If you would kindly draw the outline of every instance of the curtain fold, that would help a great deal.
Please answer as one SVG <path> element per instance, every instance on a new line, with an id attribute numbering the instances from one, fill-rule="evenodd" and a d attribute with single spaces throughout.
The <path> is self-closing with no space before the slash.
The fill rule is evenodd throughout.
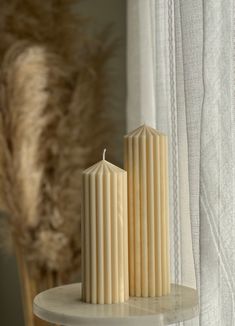
<path id="1" fill-rule="evenodd" d="M 200 253 L 201 297 L 202 313 L 200 317 L 202 325 L 235 325 L 235 308 L 234 303 L 235 285 L 235 217 L 234 212 L 235 206 L 234 167 L 235 163 L 234 138 L 234 61 L 234 4 L 232 0 L 218 1 L 206 0 L 203 8 L 204 18 L 204 36 L 203 69 L 204 93 L 201 122 L 201 149 L 200 172 Z M 214 317 L 208 319 L 207 313 Z"/>
<path id="2" fill-rule="evenodd" d="M 142 123 L 146 123 L 168 134 L 169 141 L 171 254 L 171 266 L 172 282 L 181 283 L 191 286 L 197 286 L 200 298 L 200 316 L 191 321 L 185 322 L 184 325 L 231 326 L 235 325 L 235 194 L 235 148 L 234 100 L 235 96 L 234 83 L 235 69 L 234 32 L 234 0 L 128 0 L 128 54 L 127 58 L 128 78 L 128 92 L 127 111 L 128 129 L 132 130 Z"/>

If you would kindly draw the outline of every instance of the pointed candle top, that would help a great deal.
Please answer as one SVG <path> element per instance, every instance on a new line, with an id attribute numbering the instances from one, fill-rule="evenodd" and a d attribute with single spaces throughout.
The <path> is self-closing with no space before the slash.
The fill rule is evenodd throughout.
<path id="1" fill-rule="evenodd" d="M 105 160 L 106 148 L 103 150 L 103 160 Z"/>
<path id="2" fill-rule="evenodd" d="M 101 173 L 107 173 L 105 172 L 111 173 L 115 172 L 116 173 L 126 173 L 126 171 L 119 167 L 107 161 L 105 156 L 106 152 L 106 148 L 104 148 L 102 158 L 102 160 L 94 164 L 83 171 L 83 174 L 89 174 L 94 173 L 92 174 Z"/>
<path id="3" fill-rule="evenodd" d="M 153 135 L 165 136 L 167 135 L 149 126 L 145 123 L 136 129 L 130 132 L 126 135 L 124 137 L 126 138 L 134 136 L 139 136 L 141 137 L 146 135 L 146 133 Z"/>

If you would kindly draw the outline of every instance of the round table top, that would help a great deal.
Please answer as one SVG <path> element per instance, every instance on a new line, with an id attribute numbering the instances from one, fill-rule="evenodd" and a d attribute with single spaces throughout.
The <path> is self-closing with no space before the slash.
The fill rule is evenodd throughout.
<path id="1" fill-rule="evenodd" d="M 34 314 L 42 319 L 55 324 L 75 326 L 91 325 L 102 326 L 108 325 L 121 326 L 143 326 L 146 322 L 146 326 L 169 325 L 176 322 L 191 319 L 198 314 L 198 298 L 196 290 L 188 287 L 171 284 L 171 294 L 166 296 L 150 298 L 131 297 L 127 302 L 116 304 L 106 304 L 102 305 L 98 304 L 89 304 L 81 301 L 81 283 L 77 283 L 58 287 L 47 290 L 37 295 L 34 300 Z"/>

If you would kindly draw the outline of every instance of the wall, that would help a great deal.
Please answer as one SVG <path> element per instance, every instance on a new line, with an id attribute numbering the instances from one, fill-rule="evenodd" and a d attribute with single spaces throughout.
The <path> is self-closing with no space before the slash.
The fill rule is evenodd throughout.
<path id="1" fill-rule="evenodd" d="M 125 82 L 126 38 L 126 0 L 81 0 L 77 8 L 80 13 L 84 13 L 88 18 L 93 18 L 89 24 L 91 24 L 90 31 L 94 34 L 109 24 L 112 24 L 112 37 L 117 39 L 117 48 L 115 52 L 115 55 L 111 62 L 110 69 L 112 80 L 112 90 L 114 94 L 113 99 L 113 104 L 110 108 L 110 114 L 116 123 L 114 134 L 114 141 L 108 149 L 107 147 L 107 158 L 109 158 L 109 151 L 115 152 L 114 159 L 116 164 L 122 165 L 123 149 L 123 136 L 125 133 L 126 128 L 125 117 L 125 104 L 126 86 Z"/>
<path id="2" fill-rule="evenodd" d="M 75 10 L 79 10 L 87 16 L 92 17 L 92 24 L 90 32 L 93 33 L 100 29 L 109 23 L 113 23 L 113 35 L 118 37 L 120 41 L 118 50 L 116 52 L 116 56 L 112 63 L 112 67 L 115 77 L 113 85 L 115 89 L 115 96 L 116 106 L 111 113 L 115 118 L 116 124 L 115 141 L 111 150 L 116 152 L 116 160 L 122 165 L 122 137 L 125 131 L 125 55 L 125 32 L 126 28 L 125 24 L 126 20 L 126 0 L 82 0 Z M 0 326 L 23 326 L 22 307 L 21 308 L 20 293 L 16 263 L 14 257 L 4 256 L 0 253 Z"/>

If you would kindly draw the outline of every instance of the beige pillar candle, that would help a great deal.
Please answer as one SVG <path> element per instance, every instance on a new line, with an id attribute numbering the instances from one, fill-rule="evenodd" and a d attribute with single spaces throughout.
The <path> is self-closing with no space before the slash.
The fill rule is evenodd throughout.
<path id="1" fill-rule="evenodd" d="M 166 295 L 170 292 L 169 250 L 168 181 L 167 136 L 152 128 L 144 125 L 125 136 L 124 140 L 125 148 L 125 166 L 128 176 L 128 193 L 129 247 L 129 270 L 130 292 L 130 296 L 137 296 L 150 297 Z"/>
<path id="2" fill-rule="evenodd" d="M 127 207 L 127 173 L 123 170 L 105 160 L 105 152 L 104 150 L 103 160 L 92 166 L 83 172 L 83 203 L 82 226 L 82 266 L 83 300 L 86 302 L 101 304 L 107 304 L 123 302 L 129 298 L 128 253 L 128 230 Z"/>

